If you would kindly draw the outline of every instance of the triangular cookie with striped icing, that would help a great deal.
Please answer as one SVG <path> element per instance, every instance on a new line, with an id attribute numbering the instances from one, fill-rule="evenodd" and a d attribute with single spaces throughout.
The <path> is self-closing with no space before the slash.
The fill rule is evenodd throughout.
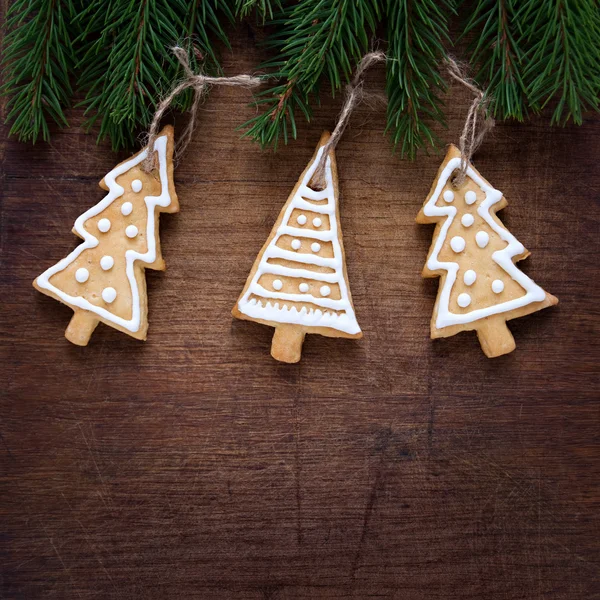
<path id="1" fill-rule="evenodd" d="M 232 312 L 235 318 L 255 321 L 275 328 L 271 352 L 275 359 L 290 363 L 298 362 L 301 357 L 302 346 L 306 333 L 316 333 L 331 337 L 361 338 L 362 333 L 355 317 L 347 276 L 339 213 L 339 193 L 334 150 L 329 151 L 325 167 L 323 189 L 313 189 L 311 180 L 330 134 L 325 131 L 313 157 L 293 189 L 251 271 L 241 295 Z"/>

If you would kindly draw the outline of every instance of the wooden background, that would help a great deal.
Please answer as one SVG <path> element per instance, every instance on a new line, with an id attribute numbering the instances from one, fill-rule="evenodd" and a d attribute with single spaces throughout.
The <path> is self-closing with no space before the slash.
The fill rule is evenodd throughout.
<path id="1" fill-rule="evenodd" d="M 167 273 L 148 272 L 151 330 L 144 344 L 100 324 L 87 348 L 71 346 L 62 336 L 72 310 L 34 291 L 31 280 L 78 244 L 70 230 L 77 216 L 104 196 L 96 183 L 121 159 L 81 130 L 81 113 L 70 112 L 71 128 L 54 134 L 51 144 L 24 145 L 2 134 L 2 397 L 1 443 L 2 599 L 236 599 L 395 598 L 403 600 L 460 599 L 600 599 L 598 392 L 600 118 L 591 115 L 581 128 L 550 129 L 545 120 L 499 125 L 476 157 L 476 166 L 510 201 L 500 217 L 533 254 L 521 267 L 560 301 L 560 306 L 511 322 L 518 350 L 500 359 L 486 360 L 473 333 L 432 342 L 427 334 L 438 281 L 419 278 L 434 229 L 413 223 L 442 157 L 422 155 L 413 163 L 394 157 L 384 136 L 384 110 L 364 107 L 357 111 L 337 153 L 342 195 L 342 219 L 351 287 L 364 338 L 359 342 L 308 336 L 300 365 L 277 364 L 269 355 L 272 328 L 231 319 L 230 311 L 282 205 L 312 153 L 322 130 L 333 125 L 341 101 L 325 99 L 312 124 L 302 124 L 299 140 L 273 155 L 240 138 L 233 128 L 254 114 L 248 91 L 214 90 L 203 108 L 194 142 L 175 173 L 182 213 L 162 218 L 162 241 Z M 242 26 L 224 63 L 227 74 L 245 71 L 261 60 L 250 31 Z M 457 140 L 470 96 L 454 86 L 448 98 L 449 130 L 440 132 L 446 142 Z M 370 75 L 368 89 L 382 90 L 383 68 Z"/>

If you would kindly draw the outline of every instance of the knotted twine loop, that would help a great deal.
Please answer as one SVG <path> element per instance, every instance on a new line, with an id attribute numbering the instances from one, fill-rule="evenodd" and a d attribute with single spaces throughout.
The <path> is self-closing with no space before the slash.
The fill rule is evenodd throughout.
<path id="1" fill-rule="evenodd" d="M 180 135 L 177 147 L 177 155 L 180 156 L 185 150 L 191 141 L 195 125 L 197 111 L 204 95 L 210 86 L 216 85 L 227 86 L 236 86 L 248 88 L 257 87 L 263 82 L 262 78 L 243 74 L 231 77 L 213 77 L 194 73 L 190 66 L 188 53 L 183 47 L 175 46 L 171 50 L 182 66 L 185 72 L 186 78 L 172 89 L 170 93 L 159 103 L 148 131 L 146 147 L 150 150 L 143 164 L 144 171 L 149 172 L 154 168 L 155 158 L 155 153 L 151 151 L 158 133 L 162 117 L 173 101 L 179 94 L 189 88 L 194 88 L 194 96 L 190 111 L 190 118 L 186 126 Z"/>
<path id="2" fill-rule="evenodd" d="M 478 88 L 474 81 L 467 76 L 467 67 L 457 63 L 452 57 L 448 56 L 446 60 L 448 73 L 451 77 L 471 91 L 476 96 L 469 109 L 459 142 L 459 147 L 461 154 L 461 162 L 459 171 L 452 181 L 457 188 L 464 183 L 468 167 L 473 155 L 481 144 L 485 136 L 495 126 L 495 121 L 488 113 L 490 99 L 482 90 Z"/>
<path id="3" fill-rule="evenodd" d="M 323 151 L 317 167 L 314 172 L 312 179 L 315 182 L 324 182 L 324 171 L 328 153 L 336 147 L 348 124 L 351 113 L 364 99 L 365 95 L 363 91 L 364 76 L 366 71 L 374 64 L 385 61 L 387 56 L 382 52 L 371 52 L 363 56 L 350 83 L 346 87 L 346 97 L 336 125 L 328 141 L 323 147 Z"/>

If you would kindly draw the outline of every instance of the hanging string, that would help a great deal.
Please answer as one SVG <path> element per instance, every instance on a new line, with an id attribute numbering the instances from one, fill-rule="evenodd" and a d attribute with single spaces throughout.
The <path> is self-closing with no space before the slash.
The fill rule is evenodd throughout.
<path id="1" fill-rule="evenodd" d="M 313 174 L 312 181 L 316 183 L 322 183 L 324 180 L 324 172 L 326 161 L 329 151 L 335 149 L 347 126 L 352 112 L 364 99 L 363 84 L 366 70 L 374 64 L 385 61 L 387 56 L 382 52 L 371 52 L 363 56 L 357 68 L 354 76 L 352 80 L 346 87 L 346 97 L 336 125 L 328 141 L 323 147 L 323 151 L 318 165 Z"/>
<path id="2" fill-rule="evenodd" d="M 449 55 L 446 59 L 448 73 L 451 77 L 471 91 L 475 97 L 469 109 L 459 142 L 459 147 L 461 154 L 461 163 L 459 171 L 453 180 L 454 184 L 458 187 L 464 183 L 468 166 L 474 154 L 481 144 L 485 136 L 494 126 L 495 122 L 488 112 L 490 100 L 482 90 L 478 88 L 475 82 L 467 76 L 467 67 L 459 64 Z"/>
<path id="3" fill-rule="evenodd" d="M 190 66 L 188 53 L 184 48 L 177 46 L 170 49 L 185 70 L 186 79 L 174 87 L 170 93 L 159 103 L 148 131 L 146 146 L 152 149 L 158 133 L 162 117 L 177 96 L 188 88 L 194 88 L 194 96 L 190 111 L 190 118 L 185 128 L 179 136 L 177 147 L 177 154 L 181 156 L 191 141 L 195 125 L 196 114 L 204 95 L 210 86 L 216 85 L 223 86 L 236 86 L 248 88 L 257 87 L 263 82 L 263 78 L 246 75 L 239 75 L 231 77 L 213 77 L 194 73 Z M 154 168 L 155 152 L 149 152 L 147 157 L 143 164 L 144 171 L 149 172 Z"/>

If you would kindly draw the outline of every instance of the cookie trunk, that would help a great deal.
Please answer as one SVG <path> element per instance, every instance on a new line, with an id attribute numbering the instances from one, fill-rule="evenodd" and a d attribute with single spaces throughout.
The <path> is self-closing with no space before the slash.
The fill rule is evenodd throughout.
<path id="1" fill-rule="evenodd" d="M 305 332 L 299 327 L 294 325 L 278 325 L 275 329 L 272 341 L 271 353 L 272 357 L 279 361 L 289 363 L 297 363 L 301 360 L 302 347 L 305 336 Z"/>
<path id="2" fill-rule="evenodd" d="M 87 345 L 93 332 L 98 324 L 99 321 L 90 312 L 81 310 L 76 310 L 65 332 L 66 339 L 76 345 L 83 346 Z"/>
<path id="3" fill-rule="evenodd" d="M 483 351 L 488 358 L 498 357 L 511 352 L 516 349 L 516 345 L 513 336 L 504 320 L 498 318 L 496 319 L 487 319 L 478 324 L 477 333 L 479 341 Z"/>

